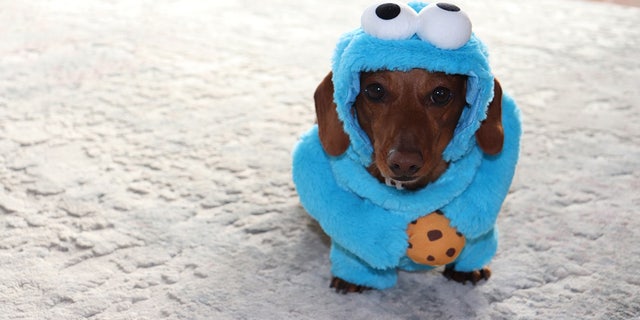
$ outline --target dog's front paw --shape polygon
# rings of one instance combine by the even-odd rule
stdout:
[[[447,266],[444,271],[443,274],[447,279],[452,280],[464,284],[469,280],[473,285],[477,284],[481,280],[488,280],[491,275],[491,270],[487,267],[483,267],[482,269],[469,272],[463,272],[455,271],[452,266]]]
[[[372,288],[366,286],[358,285],[349,282],[338,277],[333,277],[331,281],[330,288],[334,288],[337,293],[347,294],[348,293],[361,293],[367,290],[371,290]]]

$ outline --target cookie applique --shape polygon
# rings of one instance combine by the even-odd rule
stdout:
[[[408,226],[407,231],[409,238],[409,244],[407,252],[407,256],[415,262],[421,264],[433,266],[439,266],[448,264],[454,261],[458,256],[462,250],[466,242],[464,236],[455,229],[450,226],[450,222],[441,212],[435,212],[414,221]]]

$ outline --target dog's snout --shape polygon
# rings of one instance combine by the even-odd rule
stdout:
[[[402,177],[409,178],[416,174],[423,166],[423,158],[421,153],[416,151],[408,151],[392,150],[387,157],[387,164],[392,173],[397,177]]]

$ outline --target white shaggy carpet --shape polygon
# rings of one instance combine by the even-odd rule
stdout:
[[[290,153],[297,137],[314,122],[313,89],[329,70],[331,51],[340,34],[358,26],[361,11],[370,1],[198,1],[192,0],[92,1],[0,1],[0,319],[595,319],[638,319],[640,315],[640,82],[640,9],[593,2],[521,0],[457,1],[471,16],[476,33],[488,43],[496,76],[521,105],[524,121],[521,160],[512,189],[499,219],[500,249],[492,264],[493,278],[475,287],[448,281],[437,272],[401,274],[398,285],[390,290],[343,296],[331,291],[327,240],[299,205],[290,176]]]

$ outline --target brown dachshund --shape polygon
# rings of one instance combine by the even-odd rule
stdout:
[[[434,181],[447,170],[448,164],[443,158],[443,152],[452,138],[459,119],[466,105],[466,75],[450,75],[438,72],[433,73],[420,69],[414,69],[407,72],[392,71],[365,72],[360,75],[360,92],[355,101],[354,108],[360,127],[368,136],[374,149],[372,164],[366,169],[381,182],[400,189],[414,190],[422,188]],[[314,96],[320,140],[324,149],[329,155],[338,156],[345,152],[350,142],[338,117],[333,97],[332,73],[329,73],[317,88]],[[488,109],[487,117],[476,134],[477,143],[486,154],[496,154],[501,151],[504,137],[501,120],[501,108],[502,92],[499,84],[496,80],[493,99]],[[481,279],[488,279],[491,271],[485,267],[484,269],[467,273],[458,272],[451,269],[445,270],[445,277],[461,282],[470,281],[474,283]],[[352,284],[335,277],[330,285],[340,292],[357,292],[367,288]]]

